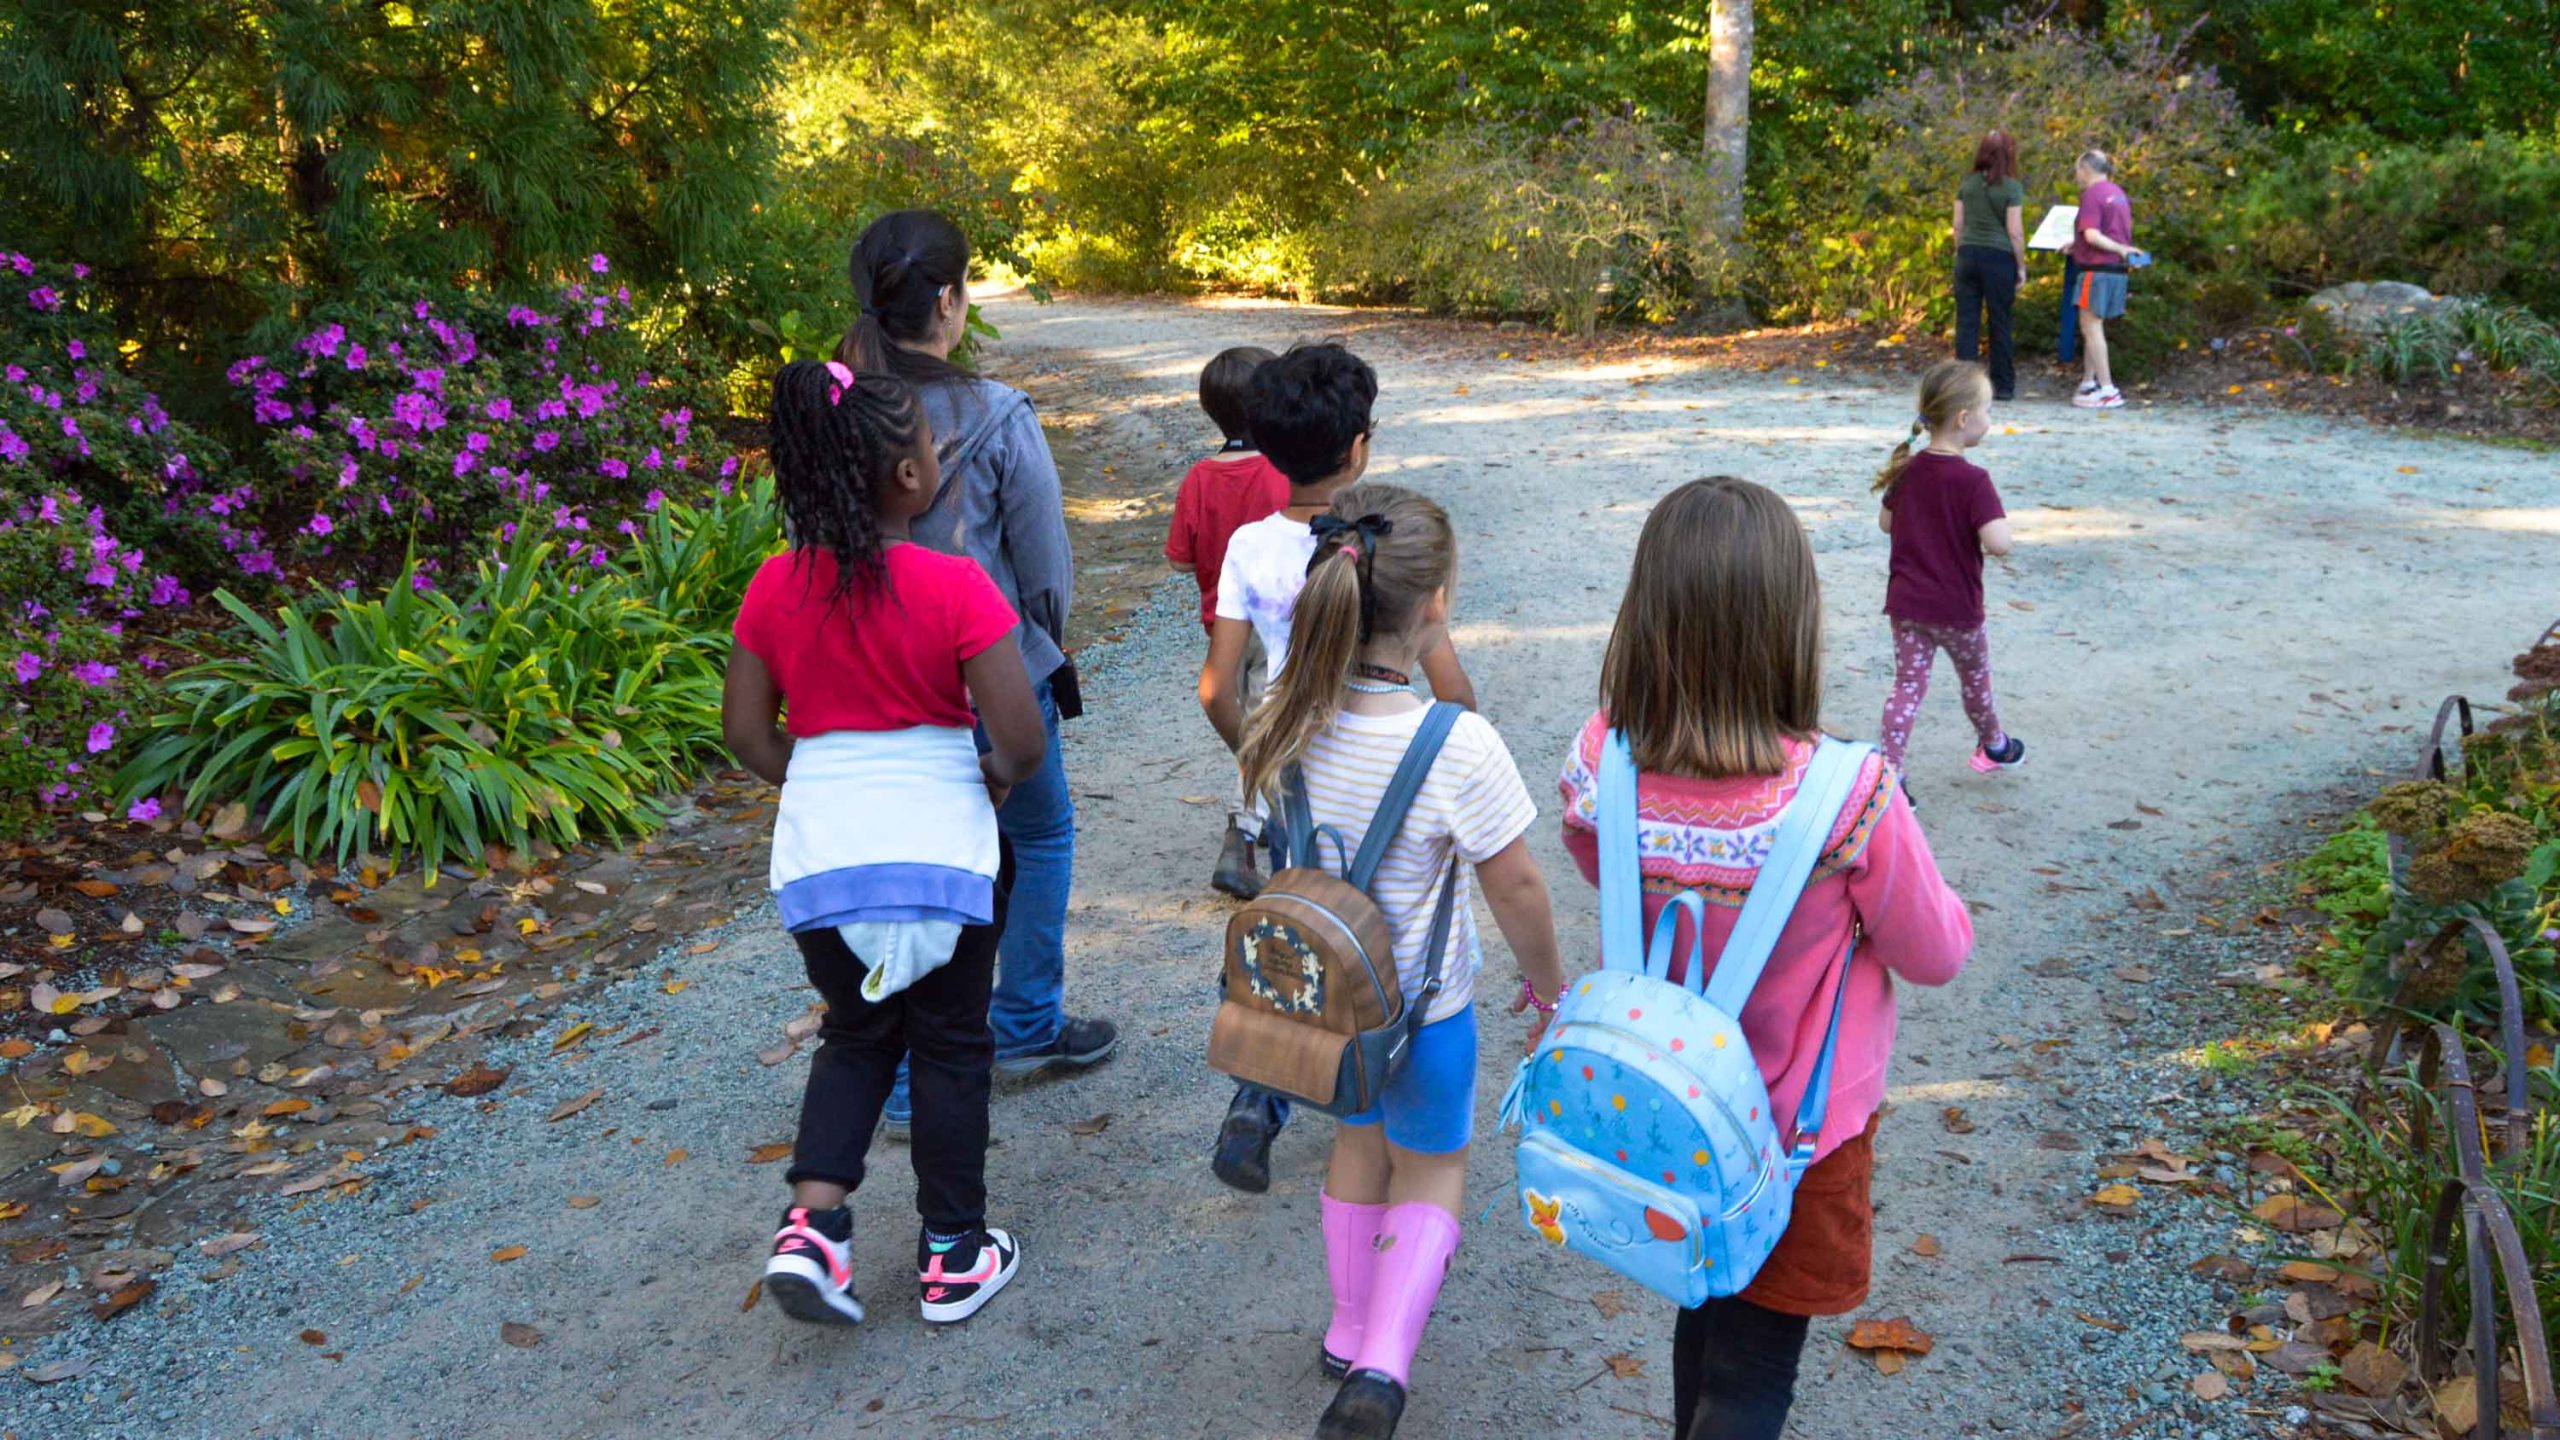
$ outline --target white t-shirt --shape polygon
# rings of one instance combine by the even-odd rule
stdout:
[[[1493,857],[1528,831],[1537,809],[1502,739],[1485,718],[1469,712],[1458,718],[1396,837],[1382,858],[1372,892],[1391,927],[1400,984],[1408,996],[1420,993],[1430,929],[1442,883],[1456,859],[1471,866]],[[1377,716],[1338,712],[1312,742],[1302,762],[1314,821],[1336,828],[1355,855],[1381,798],[1427,712],[1426,706],[1405,713]],[[1443,991],[1426,1016],[1426,1024],[1459,1013],[1472,1004],[1482,953],[1472,910],[1472,872],[1459,875],[1451,934],[1442,964]]]
[[[1216,618],[1249,622],[1263,646],[1266,657],[1266,687],[1276,682],[1286,658],[1293,615],[1317,541],[1307,522],[1276,513],[1236,529],[1230,541],[1220,570],[1214,612]]]

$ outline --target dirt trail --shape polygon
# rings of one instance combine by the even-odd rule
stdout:
[[[818,1333],[741,1305],[780,1196],[778,1167],[746,1164],[750,1147],[788,1137],[802,1067],[755,1060],[806,1002],[790,950],[763,913],[743,918],[720,948],[625,987],[594,1017],[659,1033],[560,1070],[542,1036],[523,1042],[518,1096],[490,1109],[423,1099],[404,1117],[445,1127],[356,1200],[251,1216],[270,1239],[231,1280],[165,1284],[169,1305],[28,1356],[92,1355],[99,1368],[76,1382],[12,1394],[9,1424],[31,1434],[636,1433],[1281,1437],[1306,1434],[1328,1391],[1311,1362],[1325,1304],[1315,1214],[1326,1125],[1306,1122],[1282,1138],[1271,1197],[1228,1194],[1201,1163],[1226,1091],[1200,1064],[1219,902],[1201,885],[1218,835],[1221,758],[1189,699],[1199,640],[1185,594],[1168,591],[1093,663],[1067,757],[1084,819],[1069,961],[1071,1003],[1121,1020],[1127,1048],[1090,1077],[999,1092],[991,1191],[1029,1250],[1019,1287],[964,1329],[926,1334],[906,1289],[911,1184],[893,1147],[861,1202],[860,1282],[876,1321],[854,1333]],[[2162,409],[2089,416],[2050,401],[2011,409],[1981,456],[2007,496],[2020,547],[1989,579],[2002,713],[2032,753],[2026,770],[1985,780],[1963,767],[1969,736],[1945,672],[1918,728],[1910,769],[1937,855],[1978,914],[1979,954],[1951,989],[1907,992],[1878,1183],[1876,1315],[1908,1314],[1939,1338],[1935,1355],[1885,1379],[1816,1327],[1794,1435],[2055,1434],[2075,1400],[2125,1415],[2117,1340],[2071,1318],[2142,1293],[2169,1310],[2180,1292],[2120,1288],[2171,1263],[2142,1224],[2087,1218],[2092,1149],[2144,1132],[2149,1068],[2180,1041],[2156,1016],[2207,1000],[2219,956],[2195,935],[2194,905],[2276,842],[2282,799],[2380,755],[2449,688],[2486,688],[2510,647],[2546,622],[2560,479],[2549,459],[2302,419]],[[1628,554],[1651,500],[1680,479],[1732,471],[1780,488],[1812,528],[1830,601],[1829,721],[1871,734],[1892,664],[1879,609],[1886,557],[1866,487],[1910,400],[1857,381],[1503,358],[1528,338],[1272,305],[997,301],[997,367],[1079,371],[1080,440],[1163,472],[1204,434],[1189,398],[1199,364],[1221,345],[1348,331],[1382,374],[1376,474],[1430,490],[1456,514],[1465,548],[1457,638],[1485,705],[1542,798],[1589,701]],[[1473,1193],[1496,1214],[1471,1228],[1416,1371],[1408,1436],[1661,1437],[1668,1405],[1668,1309],[1644,1297],[1613,1318],[1590,1300],[1612,1277],[1538,1246],[1506,1210],[1510,1151],[1490,1126],[1509,1060],[1487,1044]],[[1551,812],[1535,833],[1573,956],[1588,956],[1594,907],[1555,838]],[[2158,975],[2148,1013],[2106,967],[2136,958]],[[2125,1274],[2005,1258],[2113,1251]],[[605,1096],[573,1119],[544,1123],[555,1103],[600,1086]],[[2211,1306],[2198,1290],[2195,1316],[2116,1315],[2174,1333]],[[506,1319],[544,1333],[531,1349],[500,1344]],[[1634,1379],[1607,1373],[1613,1354],[1645,1362]],[[1941,1127],[1944,1106],[1969,1112],[1970,1134]]]

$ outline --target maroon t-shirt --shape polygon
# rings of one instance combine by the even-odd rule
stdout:
[[[1985,623],[1980,527],[2006,515],[2001,500],[1987,472],[1961,458],[1923,451],[1914,456],[1883,503],[1893,516],[1885,613],[1897,619],[1968,628]]]

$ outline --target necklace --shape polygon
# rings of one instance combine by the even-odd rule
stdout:
[[[1410,687],[1403,685],[1364,683],[1358,681],[1346,681],[1345,689],[1356,693],[1374,695],[1387,695],[1408,693]]]
[[[1411,684],[1410,676],[1406,673],[1364,661],[1355,661],[1353,665],[1354,674],[1364,679],[1384,681],[1398,688],[1408,688]]]

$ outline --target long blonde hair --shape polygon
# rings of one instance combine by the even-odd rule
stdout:
[[[1919,386],[1918,411],[1907,437],[1895,448],[1873,484],[1874,492],[1887,492],[1897,484],[1912,458],[1915,443],[1926,432],[1952,426],[1963,412],[1988,406],[1993,399],[1993,386],[1985,370],[1975,362],[1950,360],[1939,362],[1924,373]]]
[[[1347,487],[1330,502],[1330,526],[1319,516],[1321,537],[1292,616],[1287,660],[1268,697],[1247,722],[1237,757],[1248,795],[1276,798],[1287,768],[1301,759],[1339,709],[1342,689],[1364,641],[1406,633],[1432,595],[1453,583],[1457,560],[1456,542],[1445,510],[1427,497],[1402,487],[1373,483]]]
[[[1784,499],[1757,483],[1725,476],[1691,481],[1662,498],[1646,520],[1604,659],[1600,698],[1612,725],[1625,733],[1640,771],[1701,778],[1778,774],[1786,764],[1783,739],[1812,740],[1819,730],[1823,606],[1816,564],[1804,529]]]

